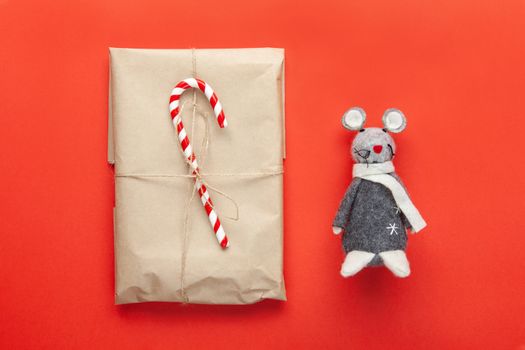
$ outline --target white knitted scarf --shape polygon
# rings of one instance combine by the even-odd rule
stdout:
[[[382,163],[364,164],[360,163],[354,164],[353,171],[353,177],[357,177],[374,182],[382,184],[390,190],[398,207],[403,213],[410,223],[413,233],[418,232],[426,226],[426,222],[422,217],[419,212],[410,199],[406,191],[396,178],[388,174],[394,172],[394,164],[390,161]]]

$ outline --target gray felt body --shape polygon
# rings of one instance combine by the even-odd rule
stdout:
[[[384,251],[399,250],[405,250],[407,243],[407,237],[406,230],[409,226],[407,219],[398,208],[390,190],[381,184],[355,177],[344,196],[332,225],[345,229],[342,239],[345,253],[355,250],[370,252],[377,254]],[[378,265],[382,263],[381,258],[376,255],[369,265]],[[401,182],[396,173],[390,174]],[[394,225],[398,228],[393,232],[390,225]]]

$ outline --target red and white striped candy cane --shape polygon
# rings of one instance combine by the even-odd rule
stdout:
[[[203,92],[209,101],[213,109],[217,120],[220,127],[223,128],[227,126],[227,122],[225,118],[222,106],[210,85],[200,79],[192,78],[188,78],[178,83],[172,91],[169,105],[170,113],[178,134],[178,138],[183,150],[184,155],[193,169],[193,174],[199,175],[199,170],[197,160],[192,148],[183,124],[179,106],[180,97],[188,88],[196,88]],[[226,248],[229,244],[228,239],[221,224],[220,220],[213,208],[213,204],[210,197],[207,189],[198,176],[195,179],[195,187],[199,195],[217,239],[222,248]]]

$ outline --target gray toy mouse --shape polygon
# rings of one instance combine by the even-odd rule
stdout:
[[[382,117],[384,128],[362,128],[367,118],[364,110],[358,107],[353,107],[343,114],[342,123],[346,129],[359,131],[352,143],[351,153],[354,160],[353,179],[342,200],[333,223],[333,234],[343,233],[342,242],[346,257],[341,269],[341,276],[346,277],[352,276],[367,266],[385,265],[397,277],[407,277],[410,273],[410,266],[405,254],[407,239],[406,229],[410,229],[415,234],[427,225],[411,201],[403,184],[396,173],[392,162],[396,151],[395,143],[389,133],[398,133],[406,128],[406,119],[402,112],[396,109],[387,109]]]

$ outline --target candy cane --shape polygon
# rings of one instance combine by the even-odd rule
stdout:
[[[225,118],[222,106],[210,85],[200,79],[188,78],[178,83],[172,91],[170,98],[169,108],[172,119],[177,131],[179,141],[182,147],[183,153],[191,166],[195,175],[199,175],[199,170],[197,160],[182,122],[182,118],[179,107],[180,96],[189,88],[195,88],[201,90],[210,102],[219,125],[222,129],[227,126],[227,122]],[[208,217],[217,239],[222,248],[226,248],[229,244],[228,239],[217,215],[213,208],[213,204],[210,197],[207,189],[198,176],[195,176],[195,186]]]

